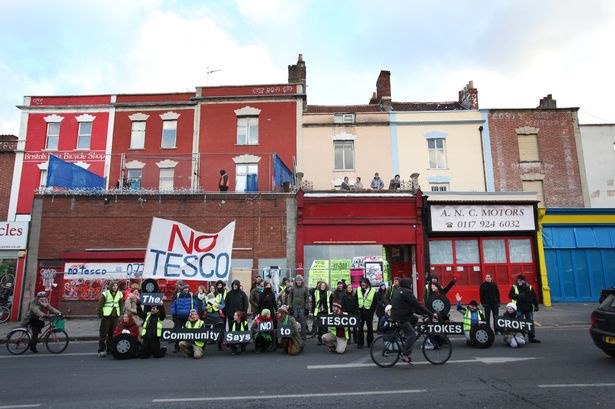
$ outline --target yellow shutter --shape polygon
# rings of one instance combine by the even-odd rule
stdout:
[[[537,138],[537,134],[519,134],[518,137],[520,161],[539,161],[538,147]]]
[[[528,192],[537,192],[537,197],[540,202],[538,204],[539,207],[545,207],[543,185],[543,181],[539,180],[532,181],[523,181],[523,191]]]

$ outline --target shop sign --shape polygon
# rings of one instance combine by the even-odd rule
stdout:
[[[0,222],[0,250],[21,250],[27,248],[28,226],[29,222]]]
[[[138,277],[142,276],[144,264],[142,263],[65,263],[64,272],[64,279],[83,278],[116,279],[124,279],[132,277]]]
[[[146,253],[143,277],[182,280],[215,281],[219,280],[227,281],[230,275],[231,257],[235,226],[235,221],[231,222],[218,233],[212,234],[199,232],[179,222],[154,217],[151,229]]]
[[[533,205],[515,205],[486,204],[482,205],[431,205],[431,231],[436,232],[493,231],[535,231],[535,226],[534,209]]]

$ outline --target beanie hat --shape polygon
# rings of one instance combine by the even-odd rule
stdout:
[[[288,306],[284,305],[283,305],[278,308],[278,312],[282,313],[280,312],[288,313]]]
[[[342,305],[338,302],[336,301],[335,300],[332,304],[333,307],[337,307],[341,309],[342,309]]]
[[[471,300],[469,303],[470,306],[478,307],[478,302],[475,300]]]
[[[390,304],[388,304],[385,308],[385,313],[388,314],[392,309],[392,305]]]
[[[265,308],[261,312],[261,316],[268,317],[272,314],[271,313],[270,310]]]
[[[511,308],[516,311],[517,311],[517,307],[516,304],[515,304],[511,302],[506,305],[506,308]]]
[[[524,275],[521,274],[517,276],[516,280],[524,280],[525,282],[525,278]]]
[[[303,282],[303,276],[301,275],[296,275],[295,277],[295,281],[299,281]]]

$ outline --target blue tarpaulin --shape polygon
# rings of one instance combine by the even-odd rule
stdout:
[[[293,174],[290,170],[279,157],[278,155],[274,154],[274,187],[274,191],[281,191],[285,181],[291,185],[294,185],[294,179]]]
[[[105,185],[105,179],[93,173],[74,164],[66,162],[55,156],[49,155],[49,161],[47,179],[47,187],[59,187],[67,189],[104,189]]]

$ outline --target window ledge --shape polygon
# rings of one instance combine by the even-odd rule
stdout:
[[[235,144],[234,146],[238,147],[239,146],[243,147],[252,146],[257,147],[261,145],[259,144]]]
[[[90,148],[75,148],[75,151],[89,151],[92,149]]]
[[[335,169],[332,171],[337,172],[354,172],[357,170],[353,169]]]
[[[447,167],[448,168],[426,168],[426,170],[430,171],[437,170],[444,171],[448,171],[451,169]]]
[[[127,149],[132,151],[136,151],[140,150],[143,151],[146,149],[144,148],[129,148]]]
[[[41,152],[58,152],[60,151],[56,148],[57,149],[52,149],[44,148],[46,149],[41,149]]]
[[[177,149],[177,147],[161,147],[160,149],[170,150],[173,149]]]

